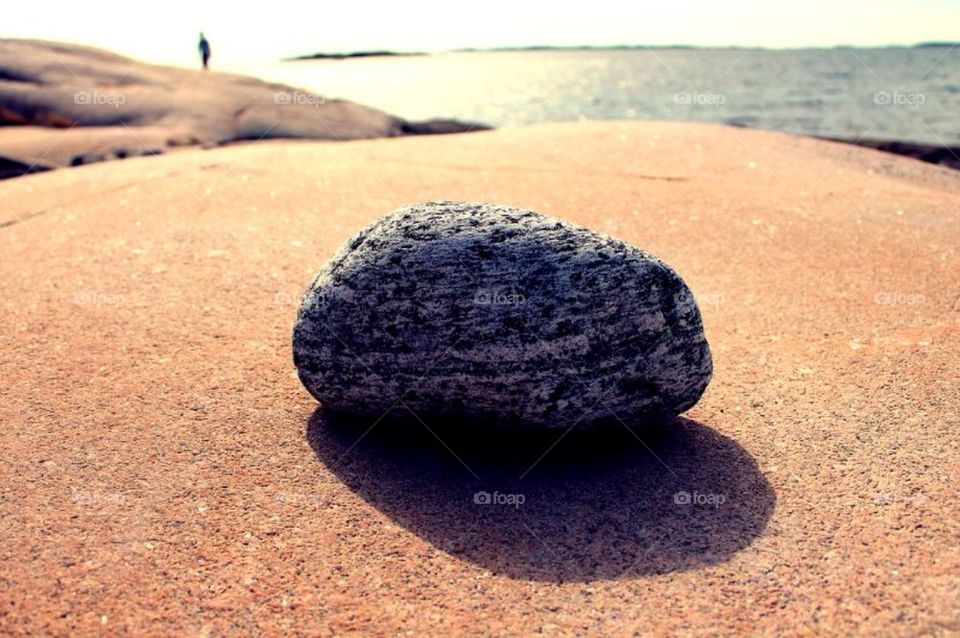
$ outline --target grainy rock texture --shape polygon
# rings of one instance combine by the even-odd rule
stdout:
[[[691,123],[617,121],[515,127],[476,135],[410,137],[341,144],[272,142],[109,162],[0,181],[0,613],[0,635],[511,635],[536,631],[559,635],[740,636],[822,635],[939,636],[958,634],[960,407],[960,172],[877,151],[773,132]],[[305,390],[291,366],[290,336],[300,294],[345,239],[403,203],[435,198],[438,192],[466,201],[505,201],[605,232],[657,254],[681,273],[696,295],[716,369],[710,386],[697,405],[670,426],[600,436],[552,431],[527,437],[464,432],[462,444],[447,435],[459,420],[424,418],[449,449],[416,421],[407,427],[337,427]],[[480,490],[526,496],[522,508],[475,503]],[[726,496],[721,506],[693,502],[701,495]]]
[[[395,408],[426,414],[456,414],[482,418],[500,426],[531,428],[569,428],[611,418],[635,425],[648,419],[679,414],[697,403],[711,377],[712,365],[697,306],[683,280],[665,263],[621,241],[533,212],[486,204],[439,202],[408,206],[383,218],[348,242],[320,274],[306,294],[294,331],[294,359],[304,386],[328,409],[378,417]]]

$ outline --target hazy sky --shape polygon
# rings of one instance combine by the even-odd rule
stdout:
[[[15,2],[3,10],[0,37],[35,37],[92,44],[146,60],[179,64],[194,64],[196,32],[204,30],[212,43],[215,61],[222,67],[310,52],[374,49],[433,51],[453,48],[536,45],[672,44],[761,46],[774,47],[910,44],[930,40],[950,40],[960,37],[960,0],[665,0],[657,3],[644,0],[488,0],[484,2],[453,2],[449,0],[307,1],[272,0],[261,2],[206,0],[170,0],[148,3],[95,0],[46,0],[42,2]]]

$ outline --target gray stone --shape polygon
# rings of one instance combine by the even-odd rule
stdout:
[[[413,205],[387,215],[349,241],[320,272],[306,294],[293,333],[294,361],[304,386],[326,409],[379,418],[392,409],[418,415],[468,416],[497,426],[529,429],[582,427],[616,417],[632,427],[648,420],[674,416],[692,407],[701,397],[712,375],[712,361],[695,301],[682,279],[662,261],[624,242],[533,212],[493,205],[455,202],[433,202]]]

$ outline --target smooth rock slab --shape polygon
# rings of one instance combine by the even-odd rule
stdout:
[[[392,409],[420,415],[472,416],[498,426],[521,428],[569,428],[617,418],[632,426],[650,419],[675,416],[696,404],[712,375],[712,361],[695,300],[682,279],[662,261],[622,241],[533,212],[486,204],[434,202],[412,205],[384,217],[346,243],[318,275],[305,296],[293,333],[294,361],[304,386],[326,409],[379,418]]]

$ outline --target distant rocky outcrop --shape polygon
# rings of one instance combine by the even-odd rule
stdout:
[[[284,59],[284,61],[326,60],[340,60],[356,58],[387,57],[396,57],[419,56],[426,55],[426,53],[418,52],[398,52],[386,50],[371,50],[369,51],[358,51],[342,53],[328,53],[320,52],[296,56]]]
[[[16,160],[0,156],[0,179],[4,179],[33,173],[42,172],[50,169],[50,166],[39,164],[29,164]]]
[[[925,144],[886,140],[864,139],[853,140],[838,138],[825,138],[834,141],[838,141],[914,158],[925,162],[942,165],[955,169],[960,169],[960,147],[952,147],[945,145]]]
[[[330,99],[295,88],[238,75],[151,65],[98,49],[70,44],[25,40],[5,40],[0,43],[0,144],[9,161],[54,167],[75,165],[94,161],[162,152],[168,148],[189,145],[214,146],[234,141],[285,138],[349,140],[431,133],[465,132],[489,127],[452,121],[409,122],[384,112],[347,101]],[[53,145],[43,134],[34,136],[35,127],[61,129]],[[16,174],[16,169],[5,169],[3,174]]]

